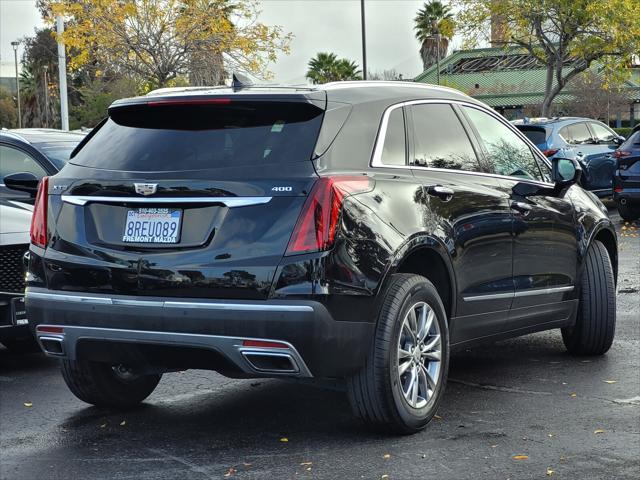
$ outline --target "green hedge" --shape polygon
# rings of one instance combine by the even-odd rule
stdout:
[[[626,138],[627,137],[630,135],[632,128],[630,127],[622,127],[620,128],[614,128],[613,130],[620,135]]]

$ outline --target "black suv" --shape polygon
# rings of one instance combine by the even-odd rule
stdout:
[[[91,404],[126,408],[141,402],[154,390],[163,373],[191,368],[210,369],[232,377],[288,377],[345,387],[356,414],[368,422],[399,432],[417,432],[432,418],[444,393],[450,351],[486,341],[560,327],[567,349],[573,354],[604,354],[615,336],[616,233],[600,200],[576,185],[581,170],[574,160],[556,159],[551,165],[521,133],[485,105],[457,91],[408,83],[349,82],[308,88],[185,89],[115,102],[109,109],[109,118],[86,138],[60,173],[42,181],[35,209],[26,301],[30,319],[44,352],[62,358],[62,374],[73,394]]]

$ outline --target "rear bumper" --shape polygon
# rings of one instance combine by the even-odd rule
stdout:
[[[623,185],[623,190],[620,192],[615,192],[614,190],[613,197],[614,201],[625,204],[629,203],[635,205],[640,204],[640,188],[625,188]]]
[[[119,296],[66,292],[37,288],[28,288],[26,292],[26,304],[31,326],[40,340],[48,338],[60,343],[60,351],[51,348],[49,354],[75,359],[88,355],[91,349],[81,347],[100,342],[102,355],[114,352],[113,362],[117,360],[115,355],[122,345],[152,345],[156,348],[166,347],[167,355],[180,355],[172,346],[214,351],[239,374],[246,376],[281,376],[335,378],[344,377],[358,370],[363,363],[369,349],[374,329],[373,323],[335,321],[322,303],[305,300],[235,301]],[[259,354],[267,353],[286,356],[284,365],[292,364],[288,371],[267,371],[257,368],[251,357],[257,349]],[[285,343],[287,348],[276,348],[266,353],[263,348],[244,347],[243,340],[262,340]],[[54,333],[37,330],[39,326],[63,326],[63,333]],[[211,369],[218,369],[212,364]]]

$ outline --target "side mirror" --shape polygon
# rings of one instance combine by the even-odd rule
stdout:
[[[579,182],[582,175],[582,168],[577,160],[573,159],[556,157],[552,159],[552,175],[556,190],[559,191]]]
[[[617,145],[621,145],[627,139],[623,136],[619,136],[615,138],[614,137],[613,143]]]
[[[11,174],[4,177],[3,181],[6,187],[14,190],[26,192],[35,197],[40,179],[30,172],[20,172]]]

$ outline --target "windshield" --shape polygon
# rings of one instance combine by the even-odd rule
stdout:
[[[42,144],[38,145],[39,150],[53,163],[55,167],[59,170],[66,164],[69,159],[71,153],[79,142],[56,142],[58,143]]]

